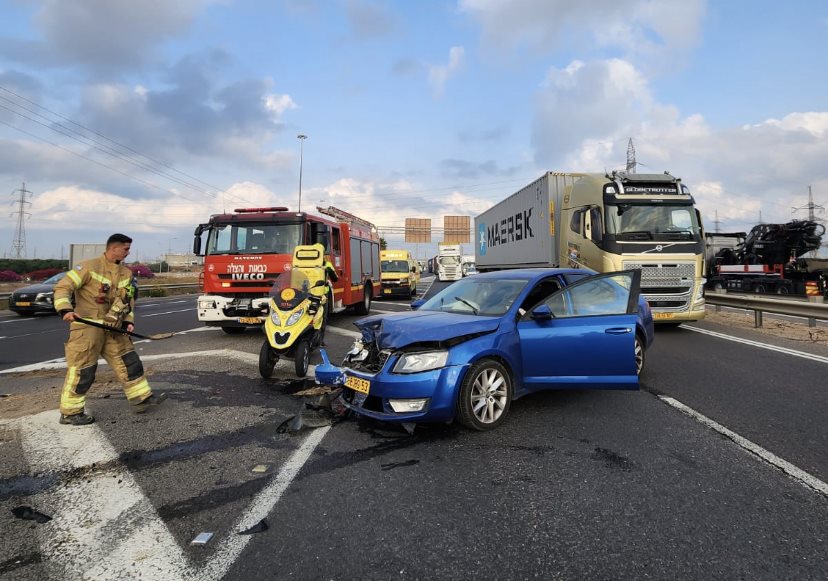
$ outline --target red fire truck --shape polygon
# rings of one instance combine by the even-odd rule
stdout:
[[[200,224],[195,228],[194,253],[204,257],[204,268],[200,282],[203,292],[198,301],[198,319],[209,326],[219,326],[227,333],[241,333],[246,327],[261,325],[268,312],[267,299],[269,290],[278,274],[291,268],[292,253],[296,246],[320,243],[326,248],[326,257],[335,268],[338,279],[333,285],[333,295],[328,302],[333,313],[353,307],[357,314],[368,314],[373,296],[378,296],[381,288],[379,253],[380,241],[376,227],[369,222],[334,207],[316,207],[321,216],[300,212],[291,212],[285,207],[241,208],[232,213],[212,215],[207,223]],[[206,244],[202,253],[202,236],[206,233]]]

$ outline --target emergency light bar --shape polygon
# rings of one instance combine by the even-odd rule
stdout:
[[[258,208],[238,208],[233,211],[239,213],[254,213],[275,212],[288,211],[288,207],[262,207]]]

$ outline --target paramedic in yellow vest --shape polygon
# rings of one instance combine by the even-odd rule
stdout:
[[[69,339],[65,344],[67,372],[60,400],[60,424],[90,425],[95,419],[84,411],[86,395],[94,380],[99,357],[103,357],[123,385],[127,400],[134,405],[136,412],[143,412],[150,406],[159,404],[166,398],[165,394],[153,394],[145,377],[143,367],[130,338],[125,334],[90,326],[76,321],[77,317],[129,331],[133,331],[135,294],[137,288],[132,271],[123,264],[130,251],[132,239],[123,234],[113,234],[107,241],[105,252],[100,257],[84,261],[74,266],[54,288],[54,307],[65,321],[70,323]]]

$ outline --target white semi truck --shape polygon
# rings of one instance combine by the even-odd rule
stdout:
[[[462,268],[461,264],[462,254],[462,247],[458,244],[438,243],[438,254],[436,258],[437,266],[437,277],[440,282],[461,280],[462,276]]]
[[[681,180],[669,174],[597,173],[570,173],[548,172],[475,218],[477,270],[482,271],[524,267],[560,267],[588,268],[600,272],[641,269],[641,294],[648,300],[657,323],[679,324],[684,321],[701,320],[704,316],[703,276],[704,236],[701,218],[691,194]]]

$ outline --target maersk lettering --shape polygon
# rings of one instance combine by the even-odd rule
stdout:
[[[534,237],[531,221],[533,208],[531,208],[503,218],[500,222],[488,227],[488,235],[487,246],[492,247],[520,241]]]

